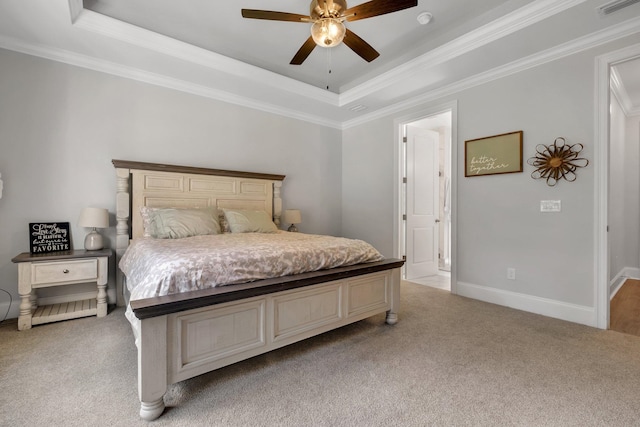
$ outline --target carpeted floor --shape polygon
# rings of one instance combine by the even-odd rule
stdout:
[[[640,337],[604,331],[451,295],[445,291],[403,282],[400,323],[388,327],[381,315],[169,387],[165,398],[168,408],[162,417],[150,424],[138,419],[136,353],[130,329],[121,309],[114,310],[105,318],[86,318],[35,327],[30,331],[17,332],[15,321],[0,324],[0,426],[17,426],[367,426],[640,426]]]

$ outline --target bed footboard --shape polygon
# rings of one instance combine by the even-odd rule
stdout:
[[[262,295],[258,296],[141,319],[141,336],[138,354],[139,394],[141,403],[140,416],[146,420],[152,420],[160,416],[164,409],[163,397],[169,384],[187,379],[375,315],[386,312],[386,323],[393,324],[397,323],[400,292],[400,267]]]

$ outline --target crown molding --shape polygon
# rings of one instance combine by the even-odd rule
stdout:
[[[177,40],[118,20],[86,9],[77,9],[82,7],[82,0],[68,0],[72,22],[75,27],[96,33],[134,45],[173,57],[247,79],[260,84],[264,84],[334,106],[341,107],[354,102],[383,88],[402,81],[422,69],[448,61],[588,0],[537,0],[505,16],[466,34],[417,58],[399,66],[343,93],[337,94],[313,86]]]
[[[184,92],[236,105],[313,123],[332,128],[341,129],[341,123],[310,114],[302,113],[297,110],[280,107],[270,103],[257,101],[253,99],[217,89],[154,73],[65,50],[29,43],[6,37],[0,36],[0,48],[22,53],[104,73]]]
[[[326,103],[333,106],[338,106],[338,95],[334,93],[258,67],[213,52],[136,26],[83,8],[73,19],[75,9],[71,4],[79,0],[70,0],[70,12],[72,17],[73,27],[95,33],[133,45],[228,74],[241,77],[259,84],[269,86]]]
[[[0,36],[0,47],[26,54],[189,93],[229,103],[337,129],[346,129],[462,91],[578,52],[640,32],[640,17],[636,17],[611,27],[488,71],[371,112],[353,120],[343,121],[326,119],[316,114],[309,114],[213,88],[60,49]],[[90,27],[93,31],[137,45],[231,74],[239,75],[252,81],[269,85],[281,90],[285,88],[299,96],[323,102],[335,107],[345,105],[356,92],[349,91],[339,95],[294,80],[128,24],[104,16],[82,8],[82,0],[68,0],[70,19],[76,22],[78,28]],[[365,85],[371,84],[366,96],[389,84],[402,79],[423,67],[432,66],[434,60],[445,61],[461,54],[468,44],[476,43],[470,50],[487,43],[492,36],[498,38],[580,3],[586,0],[537,0],[530,7],[518,10],[507,16],[506,21],[498,20],[464,36],[434,51],[369,81]],[[503,35],[497,36],[491,32],[501,31]],[[640,114],[639,108],[629,114]],[[473,34],[481,39],[472,41]],[[356,88],[360,90],[365,86],[361,85]],[[528,21],[526,25],[521,20]]]
[[[343,122],[343,130],[352,127],[374,120],[448,96],[468,89],[560,59],[640,32],[640,16],[623,22],[615,26],[604,29],[543,51],[484,72],[397,103],[352,120]]]
[[[403,80],[408,76],[413,75],[421,70],[446,62],[513,33],[586,1],[587,0],[537,0],[492,22],[467,33],[389,71],[371,79],[366,82],[340,94],[339,105],[342,106],[356,101],[371,93]]]

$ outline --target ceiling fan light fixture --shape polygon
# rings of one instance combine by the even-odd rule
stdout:
[[[311,35],[313,39],[318,46],[329,48],[339,45],[344,39],[346,32],[346,27],[341,20],[333,18],[321,18],[316,20],[311,27]]]

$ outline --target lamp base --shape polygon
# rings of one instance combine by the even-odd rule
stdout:
[[[84,242],[84,246],[86,250],[90,251],[103,249],[104,245],[103,244],[103,239],[102,235],[97,232],[95,227],[91,232],[86,235]]]
[[[298,232],[298,230],[296,226],[294,225],[296,224],[291,224],[289,228],[288,227],[287,231],[292,232]]]

